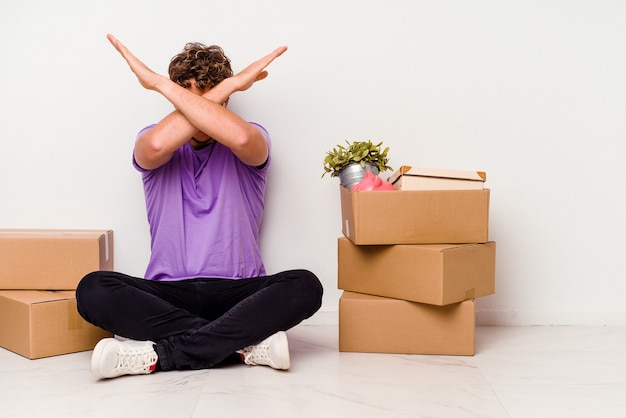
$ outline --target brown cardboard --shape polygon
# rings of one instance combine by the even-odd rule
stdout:
[[[408,166],[402,166],[399,170],[389,177],[388,181],[393,184],[396,189],[401,190],[477,190],[484,189],[484,183],[486,180],[486,173],[478,171],[470,171],[428,168],[419,168]]]
[[[467,190],[351,191],[341,187],[342,233],[356,245],[422,244],[445,243],[471,243],[488,241],[488,224],[490,189]]]
[[[74,290],[81,278],[88,273],[99,270],[113,270],[113,230],[45,230],[1,229],[0,234],[0,289],[66,290]]]
[[[338,239],[338,288],[343,290],[442,306],[495,293],[495,268],[496,242],[471,244],[450,244],[366,246],[355,245],[349,240],[343,237]]]
[[[413,354],[462,355],[474,355],[475,319],[475,305],[473,300],[445,306],[438,306],[349,292],[344,292],[340,300],[339,309],[339,350],[343,352],[357,352]]]
[[[0,294],[0,346],[28,358],[32,359],[89,350],[93,349],[96,343],[103,338],[111,337],[113,335],[84,321],[77,311],[74,291],[2,290]]]

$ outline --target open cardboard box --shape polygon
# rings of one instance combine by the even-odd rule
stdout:
[[[0,229],[0,289],[64,290],[74,290],[81,279],[90,272],[101,270],[113,270],[114,261],[113,242],[113,230],[58,230],[28,229]]]
[[[0,294],[0,346],[30,359],[46,357],[82,351],[91,350],[101,338],[112,337],[112,334],[88,323],[78,313],[74,291],[2,290]]]
[[[471,300],[445,306],[438,306],[349,292],[344,292],[340,299],[339,310],[339,349],[343,352],[358,352],[412,354],[460,355],[473,355],[475,334],[475,302]]]
[[[407,166],[402,166],[400,169],[390,176],[388,180],[397,190],[479,190],[484,188],[484,184],[486,180],[486,173],[478,171],[471,171],[427,168],[423,168]]]
[[[338,288],[349,291],[442,306],[495,293],[495,268],[496,242],[468,244],[448,244],[364,246],[355,245],[346,238],[338,238]]]
[[[341,186],[342,233],[356,245],[422,244],[445,243],[471,243],[488,241],[488,230],[490,190],[403,190],[381,191],[351,191]]]

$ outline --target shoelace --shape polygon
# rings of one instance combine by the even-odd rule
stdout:
[[[261,345],[255,345],[244,348],[242,351],[244,355],[244,363],[251,365],[255,365],[259,360],[263,360],[268,361],[269,357],[268,353],[269,345],[265,344]]]
[[[118,360],[117,367],[118,369],[133,370],[149,371],[151,366],[155,364],[158,358],[156,352],[141,350],[130,348],[125,348],[123,352],[118,353]]]

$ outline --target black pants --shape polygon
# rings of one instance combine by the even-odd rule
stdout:
[[[205,278],[171,282],[153,281],[137,278],[114,272],[93,272],[84,277],[77,288],[76,295],[79,312],[84,319],[93,324],[120,336],[136,340],[149,340],[155,342],[155,349],[159,358],[159,369],[166,370],[202,369],[214,367],[230,357],[239,349],[258,342],[279,331],[289,329],[315,313],[320,308],[323,290],[318,278],[311,272],[304,270],[292,270],[269,276],[238,280]]]

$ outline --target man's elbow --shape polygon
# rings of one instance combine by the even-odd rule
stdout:
[[[142,153],[159,155],[163,150],[163,141],[160,140],[158,135],[155,135],[152,130],[147,131],[141,135],[136,144],[136,148],[139,148],[142,152]]]
[[[149,132],[145,132],[138,140],[135,145],[134,153],[136,162],[144,169],[152,169],[157,168],[165,162],[167,158],[166,155],[167,151],[164,147],[163,142]]]
[[[249,165],[256,166],[262,165],[267,159],[269,151],[265,138],[258,132],[243,131],[238,136],[233,139],[232,151],[244,162]]]

